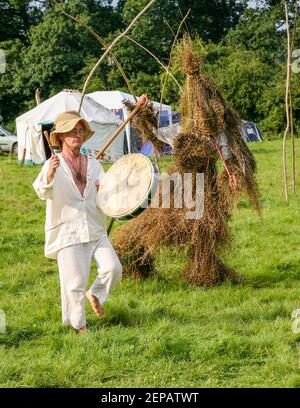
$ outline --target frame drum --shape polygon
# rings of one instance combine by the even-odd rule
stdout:
[[[116,220],[128,220],[138,215],[148,206],[155,194],[159,183],[159,174],[156,166],[149,158],[142,154],[138,153],[134,153],[125,155],[114,163],[106,173],[100,184],[98,195],[98,205],[104,214]]]

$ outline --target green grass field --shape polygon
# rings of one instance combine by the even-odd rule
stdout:
[[[72,329],[61,326],[59,281],[56,263],[43,257],[45,207],[43,202],[39,201],[31,185],[41,167],[37,166],[23,168],[7,156],[0,157],[0,204],[1,212],[0,245],[0,308],[6,312],[7,328],[6,334],[0,334],[0,387],[300,387],[300,336],[291,331],[291,313],[300,306],[300,197],[292,194],[288,206],[283,199],[280,140],[250,145],[258,161],[258,178],[263,200],[263,217],[262,222],[243,199],[230,224],[235,242],[226,260],[247,279],[242,286],[234,286],[228,283],[210,290],[187,285],[178,275],[184,263],[184,254],[179,254],[174,250],[164,250],[157,256],[155,276],[147,280],[137,282],[126,277],[106,305],[106,317],[99,322],[87,303],[87,314],[90,333],[80,337]],[[93,266],[91,280],[96,276]]]

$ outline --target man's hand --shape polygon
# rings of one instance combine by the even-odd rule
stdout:
[[[52,154],[52,155],[49,162],[49,166],[47,174],[47,180],[48,184],[52,182],[54,178],[56,171],[60,164],[58,156],[54,154]]]
[[[145,94],[143,94],[138,101],[137,104],[139,106],[142,108],[146,108],[148,106],[150,102],[147,95]]]

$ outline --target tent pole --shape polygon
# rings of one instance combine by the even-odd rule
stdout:
[[[97,160],[103,157],[103,155],[105,151],[110,145],[114,140],[126,126],[130,121],[138,112],[141,108],[143,104],[144,103],[139,101],[133,110],[127,118],[116,131],[111,138],[102,148],[98,153],[95,158]]]
[[[128,150],[128,154],[132,153],[131,152],[131,135],[130,122],[129,122],[126,127],[126,135]]]
[[[132,153],[131,152],[131,144],[130,146],[131,139],[130,122],[126,125],[125,129],[126,135],[126,139],[128,150],[128,154]],[[125,122],[127,121],[129,112],[128,111],[126,108],[123,108],[123,119]]]

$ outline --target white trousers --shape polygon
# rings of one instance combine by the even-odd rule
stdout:
[[[85,301],[85,295],[87,288],[89,278],[92,259],[96,262],[98,274],[93,284],[90,289],[91,293],[97,297],[103,306],[108,296],[121,279],[122,273],[122,267],[115,251],[106,235],[100,240],[74,245],[61,249],[58,253],[58,263],[61,291],[62,315],[62,321],[64,325],[70,325],[77,329],[86,326]]]

